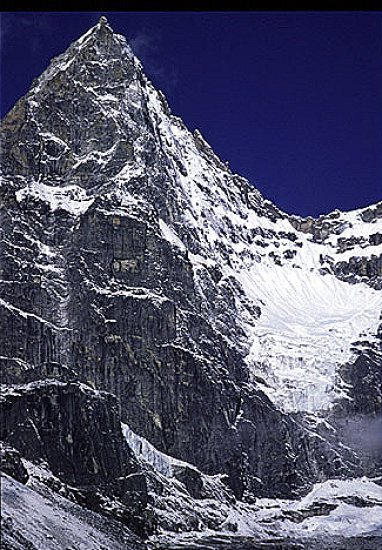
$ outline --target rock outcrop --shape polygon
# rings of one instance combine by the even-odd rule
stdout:
[[[105,392],[99,392],[79,383],[67,383],[56,380],[44,380],[22,385],[13,385],[11,389],[2,392],[2,412],[0,438],[19,450],[24,457],[30,460],[44,460],[53,473],[69,484],[79,486],[97,485],[111,487],[119,479],[138,471],[138,465],[123,436],[115,397]]]

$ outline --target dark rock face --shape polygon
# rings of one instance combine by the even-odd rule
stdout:
[[[334,265],[334,272],[339,279],[352,283],[359,281],[365,282],[371,284],[375,289],[382,290],[382,285],[381,281],[382,273],[382,257],[373,254],[368,258],[351,257],[348,262],[339,262]]]
[[[90,388],[74,383],[62,383],[58,381],[41,381],[21,386],[14,386],[12,390],[3,394],[1,427],[0,438],[14,446],[27,458],[34,460],[41,458],[47,462],[53,473],[68,483],[79,486],[85,485],[105,485],[115,483],[118,478],[138,470],[137,464],[122,435],[115,398],[109,394],[96,392]]]
[[[116,35],[103,21],[56,59],[3,121],[4,142],[1,196],[0,331],[2,381],[9,386],[5,393],[2,437],[30,459],[44,458],[58,477],[76,486],[114,487],[128,507],[135,498],[143,511],[147,503],[146,481],[121,434],[120,419],[166,454],[191,462],[207,474],[227,474],[227,484],[237,497],[294,495],[306,490],[309,484],[325,477],[352,474],[352,462],[340,446],[322,438],[279,408],[260,390],[260,378],[252,377],[246,359],[250,351],[249,334],[263,314],[263,302],[252,299],[236,275],[249,265],[302,268],[298,258],[306,246],[305,237],[309,234],[309,245],[331,241],[327,256],[360,244],[341,237],[350,224],[336,212],[321,220],[288,217],[219,160],[199,133],[190,134],[179,119],[172,116],[163,96],[153,88],[123,38]],[[381,260],[373,255],[355,259],[322,258],[322,269],[346,281],[381,287]],[[177,473],[196,499],[201,493],[200,483],[190,470]],[[362,211],[362,222],[376,225],[381,213],[379,206]],[[99,498],[94,491],[81,493],[87,506],[99,509]],[[349,370],[356,396],[359,365]],[[369,243],[371,251],[381,243],[376,229]],[[373,414],[380,410],[377,391],[372,403]],[[360,414],[370,414],[369,407],[360,403]],[[364,378],[363,395],[368,394],[368,381]]]
[[[382,467],[382,416],[381,412],[382,390],[381,350],[360,346],[356,360],[351,364],[345,366],[343,376],[350,388],[351,400],[339,403],[333,413],[333,420],[338,432],[354,451],[361,461],[363,474],[372,476],[377,475]]]
[[[25,484],[29,480],[29,475],[27,470],[22,462],[20,453],[17,450],[3,442],[2,442],[0,450],[1,468],[1,472],[5,473],[21,483]]]
[[[45,74],[44,82],[37,78],[32,87],[32,93],[38,91],[41,101],[37,103],[23,98],[10,113],[3,125],[5,148],[5,156],[4,169],[6,173],[17,173],[28,177],[42,175],[57,181],[63,177],[70,176],[72,181],[87,182],[91,185],[97,184],[97,172],[89,182],[89,172],[97,171],[96,157],[115,145],[113,169],[106,176],[111,176],[118,172],[129,157],[133,135],[121,134],[119,125],[112,117],[99,112],[98,107],[90,100],[91,94],[86,92],[87,87],[97,90],[107,98],[108,94],[122,94],[136,76],[133,57],[125,56],[125,46],[112,32],[108,25],[98,26],[87,38],[85,48],[81,48],[79,43],[74,43],[69,52],[70,60],[66,66],[55,70],[63,56],[56,59]],[[75,155],[87,155],[92,157],[79,167],[75,167]],[[110,60],[106,71],[97,63],[101,57]],[[138,105],[136,111],[131,113],[131,117],[141,117]],[[85,119],[89,124],[82,124]],[[71,100],[75,94],[75,102]]]
[[[187,490],[192,497],[198,499],[202,498],[203,481],[198,471],[186,466],[174,466],[174,477],[184,484]]]
[[[28,480],[28,473],[20,457],[39,462],[43,461],[55,477],[43,481],[49,488],[70,498],[84,507],[123,523],[142,538],[152,534],[155,524],[154,514],[148,508],[148,489],[139,465],[122,434],[120,418],[116,398],[110,394],[97,391],[78,382],[64,382],[52,378],[13,386],[2,394],[2,416],[0,430],[0,439],[4,441],[2,449],[2,472],[7,474],[24,483]]]

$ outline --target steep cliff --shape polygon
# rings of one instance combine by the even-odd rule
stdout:
[[[1,358],[5,397],[3,438],[30,459],[44,458],[54,474],[67,483],[81,486],[92,462],[92,483],[103,486],[106,474],[116,478],[141,471],[126,442],[121,442],[119,419],[164,454],[189,463],[208,476],[224,475],[228,489],[239,499],[251,500],[255,497],[290,497],[305,493],[313,483],[333,477],[373,474],[379,466],[378,439],[373,435],[381,413],[382,203],[349,213],[335,212],[315,220],[286,215],[220,160],[198,131],[191,133],[177,116],[173,116],[162,93],[154,88],[124,38],[114,33],[104,18],[53,62],[2,121],[3,143],[1,191]],[[75,455],[69,441],[73,415],[77,415],[79,445],[92,438],[94,445],[87,455]],[[357,421],[370,433],[369,443],[355,441],[348,426]],[[192,472],[178,474],[198,494]]]

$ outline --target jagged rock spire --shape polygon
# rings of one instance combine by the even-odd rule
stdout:
[[[100,44],[109,42],[113,40],[116,35],[113,30],[105,16],[101,16],[98,21],[96,25],[95,25],[89,30],[87,34],[92,36],[96,38],[96,41]]]
[[[83,162],[94,164],[96,151],[100,154],[125,141],[126,114],[139,108],[134,107],[130,95],[139,96],[142,102],[140,87],[130,89],[130,83],[137,81],[139,65],[125,39],[112,31],[105,16],[101,16],[97,24],[77,40],[62,54],[52,60],[49,66],[35,82],[28,93],[4,119],[2,129],[5,134],[5,162],[4,171],[56,179],[70,173],[72,178],[82,180],[90,166],[81,175],[76,172]],[[122,155],[118,163],[120,169],[126,160]],[[92,153],[93,157],[86,158]],[[22,138],[18,134],[21,130]]]
[[[108,25],[108,21],[106,17],[105,16],[101,16],[98,23],[100,26],[107,25]]]
[[[101,16],[97,24],[94,28],[94,31],[98,33],[98,34],[102,36],[105,35],[111,35],[115,34],[107,19],[105,16]]]

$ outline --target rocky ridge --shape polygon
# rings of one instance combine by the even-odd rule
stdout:
[[[127,43],[102,20],[53,62],[2,121],[3,141],[1,192],[1,351],[4,415],[1,438],[30,460],[41,460],[79,504],[122,521],[142,537],[159,529],[186,530],[222,526],[208,507],[195,515],[196,502],[211,496],[224,508],[238,499],[250,502],[256,497],[292,497],[306,493],[313,483],[337,476],[376,475],[379,455],[374,435],[381,409],[381,290],[382,280],[381,237],[382,203],[350,213],[335,212],[315,220],[286,215],[222,163],[197,130],[192,135],[179,118],[172,115],[163,94],[154,89]],[[155,448],[154,456],[168,456],[178,462],[167,477],[144,457],[144,464],[131,450],[138,438]],[[359,421],[371,437],[360,443],[349,437],[349,423]],[[174,513],[182,500],[189,499],[188,512],[166,523],[169,509]],[[92,428],[73,431],[73,418]],[[120,421],[127,426],[127,443],[121,432]]]

